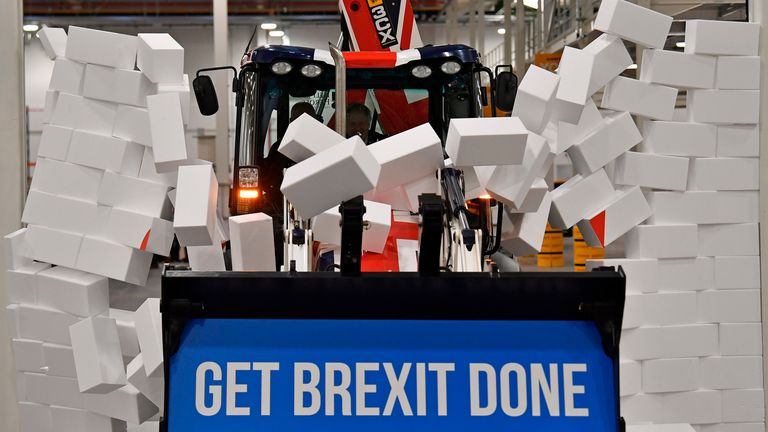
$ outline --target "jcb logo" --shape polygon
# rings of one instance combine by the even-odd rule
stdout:
[[[377,33],[382,48],[386,48],[397,45],[398,41],[394,35],[394,28],[383,3],[384,0],[367,0],[367,2]]]

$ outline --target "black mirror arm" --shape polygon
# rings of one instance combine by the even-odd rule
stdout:
[[[215,67],[199,69],[196,73],[196,77],[199,77],[203,72],[207,72],[223,70],[229,70],[233,71],[234,75],[232,88],[234,93],[236,93],[240,90],[240,86],[238,77],[238,73],[237,69],[232,66],[221,66],[219,67]]]
[[[483,66],[479,66],[474,70],[477,72],[484,72],[488,75],[489,79],[489,85],[491,100],[491,107],[492,117],[496,117],[497,115],[496,99],[495,86],[495,82],[494,75],[490,68]]]

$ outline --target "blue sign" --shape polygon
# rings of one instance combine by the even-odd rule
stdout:
[[[463,321],[202,319],[190,321],[182,336],[180,348],[170,361],[168,421],[169,431],[335,431],[556,431],[613,432],[617,430],[617,405],[613,362],[604,352],[594,323],[577,321]]]

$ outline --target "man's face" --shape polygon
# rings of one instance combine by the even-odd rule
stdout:
[[[347,138],[351,137],[358,134],[364,142],[368,144],[368,130],[370,126],[370,120],[364,113],[356,112],[348,113],[347,120]]]

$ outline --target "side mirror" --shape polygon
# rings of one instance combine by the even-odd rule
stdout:
[[[511,70],[507,71],[497,72],[495,83],[496,103],[496,107],[504,111],[511,112],[513,109],[515,102],[518,85],[518,77]]]
[[[198,75],[193,81],[193,87],[195,95],[201,114],[205,116],[210,116],[216,113],[219,109],[219,104],[214,84],[210,76],[206,75]]]

